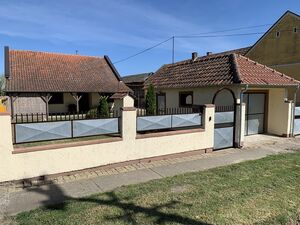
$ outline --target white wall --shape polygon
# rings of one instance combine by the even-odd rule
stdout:
[[[214,107],[210,107],[205,109],[204,121],[205,129],[187,133],[180,133],[166,136],[146,137],[147,138],[139,137],[137,140],[136,127],[136,111],[128,108],[129,111],[123,111],[122,118],[122,137],[118,141],[70,147],[66,144],[64,148],[60,147],[39,151],[32,151],[24,153],[13,154],[14,150],[12,143],[12,137],[10,115],[0,114],[0,122],[1,126],[0,133],[1,138],[0,147],[0,182],[12,180],[16,180],[44,175],[60,173],[105,165],[113,163],[177,153],[188,151],[204,149],[209,149],[213,148]]]
[[[221,87],[212,87],[210,88],[198,88],[188,89],[190,88],[184,89],[160,89],[156,91],[166,93],[166,107],[169,108],[175,108],[179,107],[179,92],[193,91],[193,104],[196,105],[212,104],[212,102],[214,95],[220,88]],[[223,90],[225,91],[220,92],[216,99],[215,105],[232,105],[233,103],[231,92]],[[237,97],[238,91],[239,89],[235,87],[231,88],[230,88],[235,94],[236,99]]]

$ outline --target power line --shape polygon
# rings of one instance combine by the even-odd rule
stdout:
[[[216,33],[220,33],[232,31],[242,30],[256,28],[267,26],[273,25],[271,24],[261,24],[263,25],[259,25],[253,26],[243,27],[228,29],[216,31],[206,32],[204,32],[196,34],[184,35],[187,36],[192,36],[203,35]]]
[[[127,60],[141,54],[154,48],[157,47],[162,44],[174,38],[172,37],[169,38],[155,45],[141,51],[135,54],[129,56],[123,59],[117,61],[112,64],[116,64]]]
[[[179,36],[175,36],[175,38],[205,38],[222,37],[226,37],[239,36],[256,35],[260,34],[264,34],[266,32],[255,32],[251,33],[241,33],[233,34],[217,35],[193,35]]]
[[[116,64],[127,60],[144,53],[165,43],[171,40],[172,40],[172,49],[173,47],[172,54],[172,62],[174,62],[174,51],[175,45],[174,47],[175,38],[205,38],[224,37],[240,36],[253,35],[262,34],[265,32],[245,33],[234,34],[220,35],[204,35],[207,34],[220,33],[224,32],[240,30],[247,29],[251,29],[265,26],[272,25],[270,24],[261,24],[263,25],[250,26],[246,27],[242,27],[230,29],[216,31],[208,32],[201,33],[192,35],[187,35],[173,36],[148,48],[145,49],[134,54],[114,62],[112,63],[115,64]]]

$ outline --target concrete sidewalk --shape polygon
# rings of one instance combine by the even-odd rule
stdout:
[[[200,171],[220,166],[228,165],[248,160],[253,160],[262,158],[268,155],[281,153],[300,148],[300,139],[296,138],[292,139],[280,138],[262,135],[247,137],[246,142],[246,146],[242,149],[228,149],[201,155],[176,159],[158,161],[154,163],[144,163],[131,170],[127,169],[118,169],[115,174],[101,174],[101,176],[93,176],[89,178],[79,179],[75,179],[72,181],[52,182],[51,184],[19,190],[13,190],[8,187],[0,189],[0,214],[5,215],[12,215],[20,212],[34,209],[38,207],[59,203],[71,198],[76,198],[98,193],[112,190],[118,187],[125,185],[141,183],[147,181],[189,172]]]

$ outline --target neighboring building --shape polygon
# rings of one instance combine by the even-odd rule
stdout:
[[[300,81],[300,16],[288,10],[276,23],[274,23],[268,31],[248,50],[245,56],[277,70],[290,76]]]
[[[117,92],[132,92],[121,80],[120,76],[108,57],[109,56],[98,57],[75,55],[17,50],[11,50],[5,46],[5,75],[6,79],[5,90],[6,94],[10,97],[10,106],[12,114],[29,113],[61,113],[73,111],[84,112],[97,106],[100,95],[111,95]]]
[[[300,16],[288,10],[277,22],[273,24],[269,30],[253,45],[245,55],[245,56],[277,70],[290,76],[300,81]],[[300,93],[298,92],[297,100],[297,104],[300,105]]]
[[[123,77],[122,78],[123,82],[130,88],[132,89],[136,98],[134,103],[135,107],[141,108],[145,106],[145,95],[144,84],[145,82],[148,78],[150,76],[154,73],[151,72],[150,73],[146,73],[140,74],[130,75]]]
[[[290,133],[290,121],[284,125],[280,125],[281,121],[286,121],[286,118],[292,118],[292,110],[287,111],[283,110],[287,101],[287,87],[295,92],[299,84],[298,81],[281,73],[274,70],[240,55],[227,53],[216,54],[198,58],[194,52],[192,58],[187,60],[171,64],[164,65],[146,81],[146,86],[153,84],[156,90],[157,96],[157,105],[158,111],[163,111],[168,108],[189,107],[196,107],[199,105],[210,103],[214,104],[218,107],[235,106],[240,103],[241,98],[246,105],[246,110],[240,119],[244,118],[245,128],[245,134],[268,133],[272,133],[274,126],[282,126],[283,130],[282,133],[275,133],[278,135],[286,135]]]

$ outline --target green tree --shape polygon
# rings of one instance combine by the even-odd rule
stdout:
[[[156,110],[156,103],[154,87],[151,83],[147,89],[146,98],[146,111],[148,115],[154,115]]]
[[[3,75],[0,75],[0,96],[4,96],[5,95],[4,91],[5,79]]]
[[[101,117],[109,117],[109,108],[107,100],[109,98],[106,96],[100,96],[99,104],[97,108],[97,114]]]

